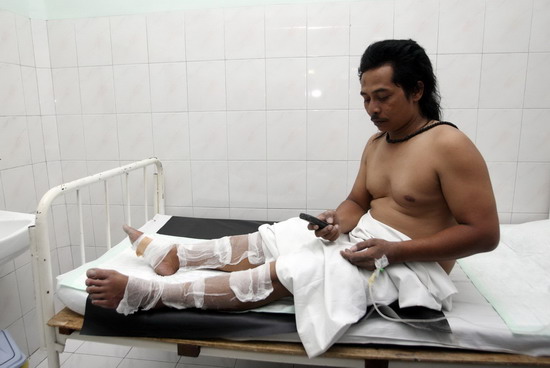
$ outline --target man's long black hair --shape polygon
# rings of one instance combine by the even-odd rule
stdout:
[[[440,100],[436,79],[431,62],[424,49],[414,41],[410,40],[386,40],[373,43],[367,48],[362,57],[358,71],[360,79],[365,71],[387,65],[393,66],[393,83],[403,88],[407,98],[418,89],[418,81],[422,82],[424,86],[423,96],[419,101],[420,112],[425,118],[433,120],[440,120],[441,115]]]

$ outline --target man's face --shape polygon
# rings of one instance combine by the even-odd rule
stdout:
[[[392,79],[393,75],[393,67],[390,65],[384,65],[375,69],[368,70],[361,75],[361,94],[364,99],[364,106],[371,119],[380,131],[394,131],[402,127],[410,121],[419,115],[418,102],[421,96],[421,92],[413,94],[407,98],[406,94],[402,88],[393,83]]]

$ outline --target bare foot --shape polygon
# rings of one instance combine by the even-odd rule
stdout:
[[[113,270],[107,270],[94,268],[87,271],[86,292],[89,294],[93,304],[102,307],[112,309],[116,309],[123,298],[128,280],[128,276],[122,274]]]
[[[177,253],[177,249],[174,245],[167,253],[160,263],[154,269],[157,274],[163,276],[167,276],[175,274],[179,269],[179,259]],[[123,225],[123,229],[127,234],[131,242],[134,243],[144,233],[136,229],[127,225]],[[144,237],[139,243],[136,248],[136,256],[143,256],[146,249],[152,241],[152,239],[148,237]]]

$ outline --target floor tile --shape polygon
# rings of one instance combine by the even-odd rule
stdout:
[[[233,368],[236,363],[236,359],[216,357],[200,356],[196,358],[190,357],[181,357],[178,363],[181,364],[193,365],[202,366],[211,366],[229,368]]]
[[[176,368],[176,363],[170,362],[153,361],[149,360],[128,359],[124,359],[117,368]]]
[[[123,358],[100,356],[95,355],[79,354],[73,354],[63,363],[61,365],[62,368],[99,368],[97,367],[106,368],[115,368],[119,365]]]
[[[104,343],[90,342],[84,342],[76,351],[76,353],[81,354],[104,356],[124,358],[127,355],[131,348],[126,346],[109,344]]]
[[[179,357],[176,352],[172,352],[155,349],[143,348],[139,348],[133,347],[125,358],[134,359],[149,360],[154,361],[169,362],[178,363]]]

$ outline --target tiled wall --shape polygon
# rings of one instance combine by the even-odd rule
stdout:
[[[0,208],[31,213],[47,188],[65,181],[154,155],[162,159],[166,168],[168,213],[186,215],[280,220],[304,210],[314,212],[336,206],[345,197],[355,177],[363,145],[374,130],[362,107],[356,70],[360,54],[371,41],[387,38],[414,38],[425,47],[435,64],[443,98],[444,118],[454,122],[476,143],[489,165],[502,223],[517,222],[548,217],[550,198],[550,52],[550,0],[371,0],[367,1],[195,10],[182,12],[45,21],[32,20],[7,12],[0,12]],[[28,254],[0,267],[0,328],[7,328],[29,352],[37,348],[36,336],[31,332],[34,315]],[[58,263],[55,272],[72,267],[71,241],[61,225],[56,227]],[[99,204],[101,198],[91,193],[86,203]],[[118,211],[114,223],[123,222],[123,211]],[[67,217],[57,216],[58,223],[67,223]]]

